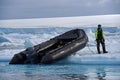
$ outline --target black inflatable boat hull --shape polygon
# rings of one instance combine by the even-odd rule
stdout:
[[[83,31],[85,30],[79,29],[75,29],[70,31],[69,31],[63,34],[49,40],[33,47],[31,48],[27,48],[26,50],[14,55],[14,56],[10,62],[10,64],[31,64],[46,63],[44,64],[52,63],[65,58],[71,55],[72,53],[73,55],[76,51],[80,50],[85,47],[88,41],[88,38],[85,32]],[[56,47],[57,44],[58,46],[58,41],[62,41],[63,45],[60,47]]]

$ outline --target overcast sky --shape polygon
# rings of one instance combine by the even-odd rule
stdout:
[[[113,14],[120,14],[120,0],[0,0],[0,20],[5,19],[18,19],[35,18],[42,18],[57,17],[61,17],[78,16],[83,16],[96,15]]]

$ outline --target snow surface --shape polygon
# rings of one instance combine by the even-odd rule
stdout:
[[[0,43],[0,61],[4,60],[8,60],[9,61],[13,56],[15,54],[21,51],[25,50],[26,47],[30,47],[34,45],[40,44],[40,43],[48,40],[53,37],[61,34],[67,31],[72,29],[81,28],[85,30],[89,38],[89,41],[86,47],[83,49],[79,51],[74,55],[73,55],[70,57],[65,61],[63,62],[71,63],[94,64],[120,64],[120,51],[119,47],[120,43],[120,29],[117,27],[103,27],[103,29],[105,32],[106,47],[109,52],[110,53],[104,54],[97,54],[95,39],[94,32],[96,28],[97,27],[89,27],[85,28],[83,27],[65,28],[66,27],[56,28],[52,27],[50,28],[21,28],[21,31],[19,28],[14,29],[10,29],[6,28],[3,30],[3,28],[0,28],[3,34],[2,36],[8,39],[10,41],[8,42],[4,42]],[[28,30],[32,31],[33,32],[28,32]],[[19,29],[19,32],[15,30]],[[36,32],[38,30],[41,32]]]
[[[22,28],[20,27],[25,28],[33,28],[37,27],[35,28],[44,27],[74,27],[78,26],[87,27],[91,27],[95,26],[94,27],[99,24],[103,24],[101,25],[108,27],[106,26],[120,27],[120,14],[116,14],[112,15],[104,15],[88,16],[84,16],[70,17],[66,17],[50,18],[43,18],[27,19],[22,19],[6,20],[0,20],[0,27],[7,28]]]
[[[120,51],[119,47],[120,43],[120,14],[115,14],[117,15],[109,15],[91,16],[73,17],[52,18],[31,19],[27,19],[11,20],[0,20],[0,61],[3,60],[10,60],[13,56],[15,54],[19,52],[24,50],[25,48],[30,47],[34,45],[40,44],[40,43],[48,40],[69,30],[73,29],[80,28],[84,29],[87,34],[89,38],[89,41],[86,47],[83,49],[79,51],[74,55],[73,55],[66,60],[68,62],[76,63],[91,64],[120,64]],[[102,24],[103,25],[103,29],[105,33],[106,47],[109,52],[108,54],[97,54],[95,38],[94,34],[96,27],[98,24]]]

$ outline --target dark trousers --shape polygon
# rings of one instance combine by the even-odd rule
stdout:
[[[107,52],[106,51],[105,46],[105,42],[101,40],[97,40],[97,50],[99,54],[100,52],[100,43],[102,45],[103,53]]]

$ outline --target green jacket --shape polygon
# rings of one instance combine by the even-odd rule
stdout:
[[[98,39],[98,30],[96,30],[95,33],[95,38]],[[102,39],[104,39],[104,32],[102,30]]]

